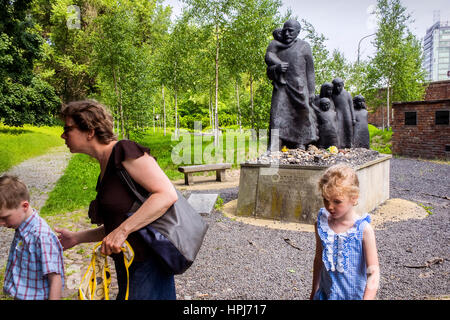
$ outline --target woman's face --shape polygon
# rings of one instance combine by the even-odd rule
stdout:
[[[65,144],[69,149],[71,153],[78,153],[82,152],[83,143],[87,142],[86,137],[87,133],[80,130],[76,125],[72,118],[68,117],[65,120],[64,131],[60,138],[65,139]]]

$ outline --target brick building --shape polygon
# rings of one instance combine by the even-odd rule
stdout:
[[[450,80],[443,81],[438,81],[427,84],[425,95],[425,101],[445,99],[450,99]],[[383,124],[383,118],[385,121],[386,126],[386,106],[381,106],[375,110],[368,105],[368,123],[369,123],[379,128],[381,128]]]
[[[403,155],[411,157],[433,158],[450,159],[450,127],[449,123],[450,103],[450,80],[438,81],[427,84],[424,101],[402,102],[394,102],[392,106],[393,114],[391,120],[391,124],[393,133],[392,138],[392,153],[396,155]],[[384,124],[386,125],[386,107],[383,106],[374,111],[368,105],[368,122],[376,127],[381,128],[383,124],[383,117],[385,120]]]
[[[369,106],[367,106],[368,110],[368,123],[373,125],[377,127],[378,128],[382,128],[383,124],[383,118],[385,122],[385,126],[386,124],[386,115],[385,117],[386,111],[386,106],[381,106],[375,110]]]
[[[433,100],[446,99],[450,99],[450,80],[446,80],[448,81],[441,81],[431,82],[426,89],[425,100]]]
[[[392,124],[393,135],[392,136],[392,153],[396,155],[402,155],[411,157],[432,158],[450,159],[450,98],[443,99],[409,102],[393,103],[394,117]]]

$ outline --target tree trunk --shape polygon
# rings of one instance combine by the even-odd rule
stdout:
[[[123,138],[127,137],[126,136],[125,128],[124,123],[124,117],[122,101],[121,91],[119,88],[118,82],[120,82],[120,79],[117,78],[116,73],[114,67],[113,69],[113,75],[114,85],[117,97],[118,97],[119,103],[118,107],[119,109],[119,120],[121,125],[122,137]]]
[[[236,81],[236,94],[237,104],[238,118],[238,122],[240,133],[242,133],[241,116],[240,106],[239,95],[239,85],[237,79]]]
[[[165,101],[164,88],[164,84],[162,87],[162,92],[163,106],[164,128],[164,136],[166,136],[166,110]]]
[[[387,130],[389,130],[390,126],[390,114],[389,110],[390,104],[389,106],[390,100],[390,92],[389,88],[390,84],[390,82],[388,79],[387,90],[387,104],[386,108],[387,124]]]
[[[175,104],[175,137],[178,138],[178,121],[177,104],[177,91],[175,88],[174,92]]]
[[[214,125],[215,121],[213,121],[213,114],[212,97],[212,90],[210,85],[209,88],[209,115],[210,125],[214,133]]]
[[[218,28],[219,28],[218,24],[216,24],[216,46],[215,67],[215,131],[214,146],[218,145],[219,128],[218,119],[218,97],[219,75],[219,32]]]
[[[250,76],[250,90],[251,108],[251,116],[252,128],[254,131],[255,127],[254,110],[254,106],[253,89],[253,78],[251,74]]]

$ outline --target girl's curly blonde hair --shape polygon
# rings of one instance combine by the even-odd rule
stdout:
[[[328,168],[324,173],[320,179],[318,185],[321,192],[324,197],[328,198],[332,195],[345,195],[351,197],[359,197],[359,180],[356,173],[354,169],[344,164],[338,164]]]

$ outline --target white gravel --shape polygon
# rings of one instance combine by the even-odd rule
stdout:
[[[308,299],[310,293],[315,243],[314,233],[271,229],[250,225],[235,221],[223,216],[220,212],[214,212],[206,219],[210,225],[205,241],[193,266],[185,274],[176,276],[178,299]],[[391,187],[390,198],[402,198],[430,207],[433,214],[424,219],[414,219],[397,222],[387,223],[385,229],[376,231],[381,273],[380,288],[378,292],[378,300],[402,299],[449,298],[450,226],[449,211],[450,205],[450,165],[400,158],[391,158]],[[218,193],[226,203],[237,198],[238,188],[221,190],[211,190],[207,192]],[[426,262],[435,258],[443,258],[442,262],[425,267]],[[293,248],[283,239],[290,239],[300,250]],[[405,266],[423,266],[419,268],[411,268]]]

